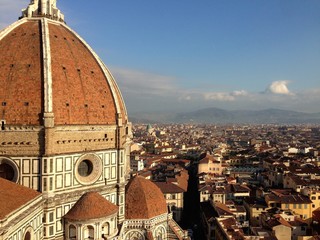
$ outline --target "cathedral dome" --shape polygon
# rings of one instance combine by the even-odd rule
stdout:
[[[115,81],[108,69],[86,42],[64,23],[62,14],[57,10],[55,1],[50,1],[51,5],[43,10],[41,5],[48,1],[32,1],[28,8],[24,11],[21,19],[0,32],[0,114],[1,124],[12,125],[101,125],[117,124],[121,118],[122,122],[127,122],[127,114],[121,94]]]
[[[131,179],[126,188],[126,219],[148,219],[167,213],[167,207],[165,199],[163,194],[159,188],[153,183],[151,181],[139,176]]]
[[[70,210],[64,217],[65,219],[72,220],[80,221],[96,219],[107,217],[116,214],[118,211],[118,207],[107,200],[97,192],[88,192],[83,195],[75,204]]]

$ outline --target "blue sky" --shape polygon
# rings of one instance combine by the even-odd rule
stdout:
[[[64,14],[67,24],[84,38],[104,61],[114,75],[123,95],[129,112],[148,111],[162,111],[167,110],[180,112],[209,107],[217,107],[227,109],[257,109],[276,108],[309,112],[320,112],[320,0],[161,0],[120,0],[116,1],[106,0],[58,0],[58,6]],[[0,0],[0,27],[2,28],[15,21],[20,14],[20,10],[28,5],[29,0]]]

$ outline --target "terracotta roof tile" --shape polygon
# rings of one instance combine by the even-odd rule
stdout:
[[[86,220],[97,219],[109,216],[114,214],[118,212],[118,207],[107,200],[97,192],[88,192],[83,195],[69,211],[64,217],[65,218],[71,220]]]
[[[220,218],[221,217],[222,217],[226,215],[232,216],[234,215],[232,211],[231,211],[229,207],[224,204],[219,202],[215,202],[214,205],[214,207],[217,212]]]
[[[126,189],[126,219],[149,219],[154,217],[168,212],[166,202],[163,194],[159,188],[155,184],[148,180],[140,176],[136,176],[128,182]]]
[[[178,186],[172,183],[164,182],[154,182],[161,190],[164,194],[167,193],[182,193],[186,191],[184,190]]]
[[[127,114],[121,94],[112,76],[103,72],[109,72],[106,67],[99,64],[98,60],[82,40],[62,24],[55,24],[48,22],[49,40],[51,51],[52,86],[52,95],[54,119],[56,125],[95,124],[115,124],[117,115],[116,102],[117,100],[124,122],[127,122]],[[28,20],[12,28],[0,41],[0,86],[0,105],[1,119],[7,120],[5,124],[43,125],[44,101],[43,87],[44,82],[42,61],[43,57],[41,21],[37,19]]]
[[[41,96],[41,84],[43,80],[41,72],[42,71],[40,54],[41,50],[39,30],[40,26],[38,21],[30,21],[19,26],[14,29],[0,41],[0,86],[0,100],[3,104],[0,105],[1,119],[5,119],[7,124],[25,124],[40,125],[42,121],[41,119],[41,115],[43,103]]]
[[[12,212],[18,209],[41,195],[42,194],[34,190],[20,185],[9,181],[2,178],[0,178],[0,219],[2,219]]]

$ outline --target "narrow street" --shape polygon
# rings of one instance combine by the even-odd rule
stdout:
[[[205,238],[204,234],[203,233],[203,227],[201,221],[200,206],[200,202],[198,188],[198,176],[197,178],[198,165],[196,164],[192,164],[189,169],[189,178],[188,191],[185,193],[184,204],[183,220],[181,225],[185,229],[192,229],[193,233],[193,239],[198,240],[204,240]]]

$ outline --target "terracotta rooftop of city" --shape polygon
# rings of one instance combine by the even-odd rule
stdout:
[[[118,212],[118,207],[107,200],[97,192],[88,192],[83,195],[69,211],[64,217],[65,218],[71,220],[88,220],[97,219],[105,217],[110,216]]]
[[[167,213],[167,207],[165,199],[163,194],[159,188],[155,184],[148,180],[140,176],[137,176],[131,179],[126,188],[126,219],[148,219]]]
[[[0,178],[0,212],[0,220],[4,218],[9,214],[16,210],[25,205],[29,202],[32,201],[41,195],[40,193],[36,191],[9,181],[2,178]]]
[[[170,182],[155,182],[155,183],[161,190],[164,194],[169,193],[181,193],[185,192],[185,190],[178,186]]]

